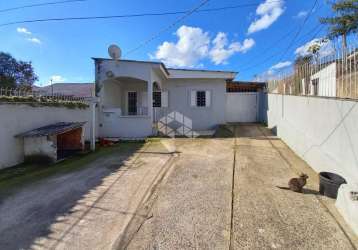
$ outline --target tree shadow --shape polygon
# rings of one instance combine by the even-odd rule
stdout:
[[[48,239],[53,247],[62,242],[67,234],[72,234],[71,229],[76,226],[82,226],[78,223],[82,221],[87,214],[94,209],[99,213],[107,208],[98,207],[98,201],[110,190],[112,185],[120,179],[125,171],[130,171],[129,164],[134,160],[134,154],[143,151],[143,143],[129,143],[124,151],[119,145],[118,151],[115,151],[109,155],[101,156],[88,164],[88,166],[69,172],[59,173],[34,183],[28,183],[18,190],[5,198],[0,204],[0,249],[30,249],[35,245],[39,246],[43,243],[38,241],[38,239]],[[104,182],[106,178],[110,178],[117,173],[116,179],[110,184]],[[55,224],[60,224],[63,228],[55,230],[51,227]],[[53,234],[62,236],[54,238]],[[52,248],[46,244],[45,248]],[[92,220],[86,217],[85,220]],[[86,202],[90,200],[90,205]],[[80,212],[77,207],[81,207]],[[126,210],[121,212],[125,214]],[[67,221],[70,216],[71,220]]]

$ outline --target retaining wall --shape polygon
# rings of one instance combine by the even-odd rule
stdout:
[[[274,129],[279,137],[284,141],[314,169],[318,172],[323,171],[328,171],[337,173],[341,175],[350,183],[358,184],[358,102],[331,98],[324,98],[300,96],[294,96],[274,94],[267,94],[266,103],[265,107],[267,111],[267,122],[269,127]]]

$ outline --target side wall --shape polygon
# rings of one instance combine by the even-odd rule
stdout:
[[[48,156],[49,157],[55,162],[57,159],[57,154],[56,135],[52,136],[48,141],[47,136],[38,137],[34,137],[24,138],[24,155],[27,156],[35,155],[39,154]]]
[[[193,128],[195,130],[205,130],[214,129],[219,124],[225,123],[226,97],[226,85],[225,80],[221,79],[172,79],[162,85],[163,90],[168,92],[168,110],[173,111],[178,111],[192,120]],[[210,107],[191,107],[190,102],[190,94],[192,90],[209,90],[211,93],[211,103]]]
[[[24,143],[23,139],[13,137],[20,133],[58,122],[87,122],[85,125],[85,139],[90,141],[91,129],[91,109],[73,109],[54,107],[32,107],[28,105],[20,104],[0,104],[0,111],[0,169],[18,164],[22,162],[24,158]]]
[[[329,171],[337,173],[341,175],[350,183],[358,183],[358,111],[357,102],[352,101],[324,98],[268,94],[267,101],[267,118],[268,126],[277,131],[277,135],[282,139],[313,168],[318,172],[323,171]]]

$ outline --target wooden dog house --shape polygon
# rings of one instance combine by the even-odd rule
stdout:
[[[85,122],[60,122],[55,124],[49,125],[42,127],[17,135],[16,137],[24,139],[24,153],[25,157],[37,156],[46,157],[50,159],[54,162],[69,156],[75,153],[84,149],[84,126]]]

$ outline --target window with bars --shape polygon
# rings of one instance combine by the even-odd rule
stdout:
[[[157,92],[153,92],[153,107],[160,107],[162,106],[161,99],[161,92],[155,91]]]
[[[206,105],[206,92],[204,91],[197,91],[196,94],[196,106],[199,107],[205,107]]]
[[[135,92],[128,92],[128,115],[137,115],[137,93]]]

